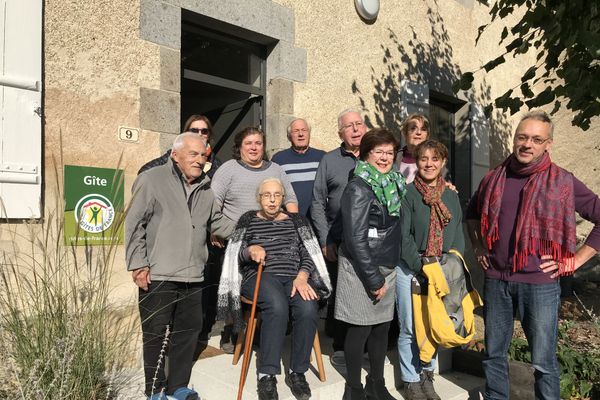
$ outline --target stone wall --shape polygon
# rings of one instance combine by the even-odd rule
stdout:
[[[471,0],[425,0],[421,2],[382,1],[380,15],[374,23],[367,23],[358,16],[352,1],[242,0],[116,0],[108,2],[65,0],[46,0],[44,35],[44,110],[45,204],[48,210],[56,209],[55,160],[68,164],[125,169],[126,201],[138,167],[163,152],[179,129],[181,9],[187,9],[277,40],[267,59],[267,132],[270,148],[286,148],[285,126],[295,116],[308,118],[313,127],[313,145],[328,150],[338,146],[336,118],[341,110],[351,106],[364,107],[370,126],[384,125],[396,131],[400,120],[400,80],[405,79],[428,84],[431,90],[451,96],[450,85],[462,72],[475,70],[484,62],[501,53],[498,38],[505,22],[496,21],[475,46],[476,29],[489,21],[488,9]],[[552,155],[559,164],[572,171],[595,191],[600,192],[598,119],[586,134],[570,125],[570,112],[560,112],[556,117],[557,127]],[[512,60],[489,73],[477,72],[474,91],[463,96],[469,102],[484,104],[518,83],[521,75],[535,60],[529,53]],[[492,120],[490,145],[492,165],[501,161],[510,151],[510,138],[518,117],[496,112]],[[122,247],[115,257],[116,284],[125,296],[135,292],[124,266]],[[129,143],[118,140],[118,126],[141,128],[139,143]],[[58,182],[63,172],[58,166]]]
[[[140,39],[139,31],[140,17],[140,1],[83,2],[74,0],[45,0],[44,51],[44,122],[45,190],[44,203],[47,218],[53,212],[62,212],[56,189],[57,178],[54,172],[57,163],[58,181],[62,180],[61,164],[125,169],[125,197],[128,202],[132,182],[139,166],[160,153],[158,129],[141,130],[138,143],[121,142],[118,138],[118,126],[140,127],[140,102],[145,90],[161,89],[160,61],[163,51],[160,46]],[[114,282],[119,296],[128,297],[134,293],[129,275],[125,271],[123,246],[119,246],[115,259],[115,271]]]

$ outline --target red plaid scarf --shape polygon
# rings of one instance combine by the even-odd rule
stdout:
[[[559,262],[559,274],[566,275],[574,272],[574,255],[576,248],[576,235],[575,204],[572,175],[551,162],[549,154],[545,152],[536,162],[529,164],[521,164],[514,155],[509,156],[503,163],[488,173],[483,179],[479,190],[478,205],[481,216],[481,232],[486,241],[489,250],[498,238],[498,220],[506,177],[507,168],[519,175],[529,177],[522,191],[522,199],[517,219],[515,251],[513,262],[513,273],[525,267],[529,254],[550,255]]]
[[[417,174],[414,181],[415,187],[423,197],[423,202],[431,208],[427,244],[424,256],[442,256],[444,236],[443,238],[444,229],[448,224],[452,217],[451,213],[441,199],[443,193],[446,187],[444,179],[439,176],[435,186],[430,186],[422,180],[422,178]]]

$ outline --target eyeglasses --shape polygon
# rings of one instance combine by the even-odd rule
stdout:
[[[518,144],[522,144],[526,143],[531,139],[532,142],[536,145],[541,145],[551,139],[549,138],[543,138],[535,136],[536,137],[530,137],[526,135],[522,134],[520,134],[515,136],[515,142]]]
[[[342,126],[342,130],[345,130],[349,128],[355,128],[357,129],[363,126],[363,122],[359,121],[355,122],[352,122]]]
[[[385,155],[391,158],[394,158],[395,154],[395,152],[393,151],[388,151],[376,150],[372,150],[369,152],[379,158],[382,158],[384,154]]]
[[[277,193],[261,193],[259,194],[262,200],[263,199],[273,199],[277,200],[282,198],[283,196],[283,194],[279,192],[275,192]]]
[[[197,134],[199,133],[203,135],[208,135],[210,134],[210,130],[207,128],[190,128],[189,131]]]

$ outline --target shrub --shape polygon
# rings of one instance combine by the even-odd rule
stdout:
[[[117,245],[113,244],[102,246],[69,246],[63,244],[63,216],[59,199],[56,212],[47,212],[43,222],[33,221],[8,229],[13,249],[0,253],[0,353],[4,361],[0,371],[0,398],[23,399],[113,399],[129,380],[124,368],[132,359],[132,343],[137,338],[132,319],[122,317],[132,313],[109,303],[112,268]],[[123,224],[122,220],[113,224]]]
[[[600,355],[587,352],[581,352],[574,349],[567,331],[571,326],[573,322],[564,320],[559,323],[557,356],[561,371],[560,386],[561,394],[561,398],[572,399],[585,399],[596,398],[600,391]],[[531,363],[531,354],[526,340],[515,338],[511,342],[509,350],[509,357],[514,360]]]

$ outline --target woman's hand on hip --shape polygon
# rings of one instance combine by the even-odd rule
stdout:
[[[303,300],[307,301],[314,300],[318,300],[318,296],[314,290],[308,282],[309,274],[305,271],[300,271],[298,275],[294,280],[292,284],[292,289],[290,297],[293,297],[297,292]]]

